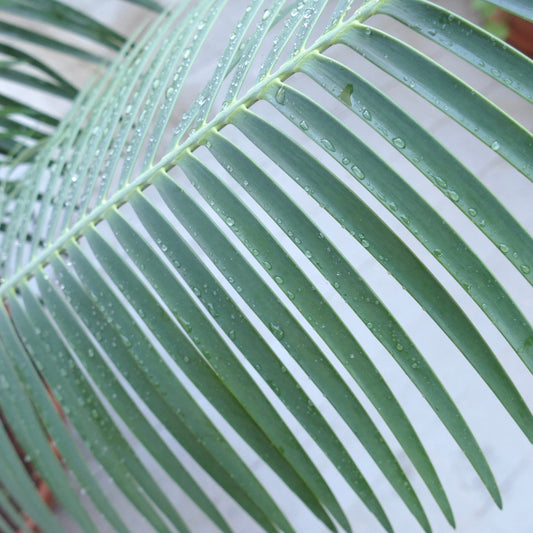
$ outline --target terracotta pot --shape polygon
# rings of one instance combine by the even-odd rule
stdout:
[[[533,23],[516,16],[508,14],[506,14],[509,31],[506,41],[533,59]]]
[[[515,15],[499,9],[494,9],[496,10],[481,22],[489,31],[493,31],[504,40],[533,59],[533,23]],[[505,35],[500,35],[501,32]]]

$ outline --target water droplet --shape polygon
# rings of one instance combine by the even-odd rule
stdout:
[[[284,331],[278,324],[271,322],[269,324],[269,328],[270,330],[277,339],[280,340],[284,337]]]
[[[529,274],[531,271],[530,267],[527,265],[524,264],[520,265],[520,270],[525,274]]]
[[[435,249],[433,252],[433,253],[437,258],[442,256],[443,253],[442,250],[438,249]]]
[[[313,258],[312,257],[312,254],[310,250],[306,250],[305,252],[305,256],[309,259]]]
[[[459,201],[460,198],[457,192],[453,191],[449,191],[448,193],[448,197],[453,201],[455,202]]]
[[[268,261],[264,261],[263,264],[264,266],[267,270],[271,270],[272,268],[272,266],[270,262]]]
[[[285,101],[285,89],[282,85],[277,91],[275,95],[275,98],[278,103],[282,105],[284,105]]]
[[[498,247],[504,253],[508,253],[509,251],[509,247],[504,243],[500,243]]]
[[[283,278],[277,275],[273,277],[275,278],[273,279],[277,282],[276,283],[280,284],[280,285],[284,283],[284,282]]]
[[[167,88],[165,95],[167,99],[171,99],[174,94],[174,88],[172,87],[168,87],[170,88]]]
[[[491,145],[491,147],[494,151],[498,151],[500,148],[500,143],[498,141],[494,141]]]
[[[231,329],[228,333],[229,338],[232,340],[234,340],[236,336],[235,330]]]
[[[437,185],[442,188],[446,188],[447,187],[447,183],[444,179],[439,176],[435,176],[435,178],[434,178]]]
[[[400,149],[401,149],[405,148],[406,144],[404,140],[400,137],[397,137],[392,140],[392,141],[395,146]]]
[[[227,217],[226,220],[226,224],[227,222],[228,226],[233,227],[235,223],[234,219],[230,217]]]
[[[152,88],[155,90],[159,87],[160,83],[160,80],[159,79],[155,79],[152,84]]]
[[[428,35],[433,36],[435,36],[437,33],[438,32],[434,29],[430,29],[427,31]]]
[[[332,152],[336,151],[335,150],[335,147],[332,142],[328,139],[326,138],[322,138],[321,141],[322,145],[328,150]]]
[[[304,120],[303,120],[299,123],[299,127],[303,130],[305,131],[309,129],[309,127],[308,123]]]
[[[397,343],[396,345],[396,349],[399,351],[403,351],[404,348],[402,344],[401,343]]]
[[[348,158],[344,157],[342,160],[342,164],[347,165],[351,162],[350,161]]]
[[[372,116],[371,112],[367,109],[365,109],[367,108],[363,109],[362,115],[364,119],[369,121],[372,120]]]
[[[477,213],[476,209],[472,208],[470,208],[468,209],[468,213],[471,217],[475,217],[477,214]]]
[[[369,241],[363,238],[361,241],[361,245],[365,248],[368,248],[370,245]]]
[[[364,173],[358,166],[354,165],[352,165],[351,170],[353,174],[357,179],[362,180],[365,178],[365,174]]]
[[[271,10],[270,9],[266,9],[263,14],[262,19],[263,21],[268,19],[269,18],[271,14]]]
[[[189,55],[190,57],[191,50],[192,49],[188,48],[186,49],[185,50],[183,56],[184,59],[188,59]]]

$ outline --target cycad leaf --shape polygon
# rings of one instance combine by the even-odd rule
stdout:
[[[66,99],[74,99],[78,89],[63,79],[68,73],[52,67],[26,53],[27,44],[36,45],[44,50],[52,50],[92,64],[106,62],[106,55],[84,48],[76,43],[76,37],[82,36],[102,47],[115,51],[120,49],[126,41],[124,37],[112,29],[70,6],[55,0],[45,0],[41,2],[4,0],[0,5],[0,11],[16,17],[12,20],[0,21],[0,34],[7,36],[7,42],[0,42],[0,53],[2,57],[0,64],[0,78],[6,78],[27,90],[29,88],[34,89],[34,94],[45,92],[55,94]],[[14,141],[19,132],[16,127],[7,127],[6,131],[14,142],[0,142],[0,153],[11,156],[24,147],[30,147],[33,143],[20,137]],[[54,26],[70,33],[72,43],[45,35],[41,26]],[[127,0],[157,12],[163,11],[161,6],[154,0]],[[34,114],[31,109],[20,107],[16,112],[33,121],[42,120],[42,116]],[[48,134],[51,129],[42,126],[50,122],[43,120],[44,124],[35,130],[34,138]],[[0,115],[10,111],[2,100],[9,96],[0,93]],[[57,83],[50,83],[49,78],[55,79]],[[27,70],[34,71],[32,76]]]
[[[15,380],[14,400],[0,392],[5,417],[60,500],[84,531],[94,531],[90,517],[73,496],[45,437],[49,431],[72,473],[110,524],[118,531],[128,530],[97,489],[49,399],[41,407],[45,380],[85,444],[130,501],[157,531],[188,530],[187,521],[148,470],[122,429],[124,423],[205,514],[225,532],[231,528],[181,460],[181,452],[156,434],[160,423],[198,465],[266,531],[295,531],[289,507],[240,453],[248,445],[305,507],[330,530],[351,528],[337,491],[288,419],[297,421],[387,531],[393,530],[384,510],[334,425],[327,421],[312,392],[318,390],[346,424],[424,530],[432,528],[418,495],[385,436],[390,431],[422,478],[450,525],[455,522],[438,474],[404,409],[358,336],[370,331],[408,376],[459,445],[498,505],[502,505],[495,479],[472,432],[429,361],[348,253],[350,247],[383,267],[461,351],[531,441],[533,437],[533,415],[489,343],[408,238],[385,219],[391,214],[442,264],[494,324],[531,371],[533,331],[526,315],[505,291],[505,284],[471,249],[467,240],[410,184],[406,171],[396,170],[356,132],[353,120],[370,125],[438,190],[446,195],[531,284],[533,248],[531,235],[461,161],[347,61],[327,57],[338,44],[350,55],[373,63],[454,120],[530,180],[533,176],[533,136],[515,120],[431,59],[384,32],[363,24],[375,14],[388,14],[458,54],[531,102],[533,64],[528,59],[478,30],[448,12],[422,0],[369,0],[353,12],[351,1],[253,2],[227,33],[228,44],[195,102],[182,102],[210,39],[218,38],[226,1],[184,2],[165,13],[134,42],[125,46],[100,79],[80,93],[72,110],[21,176],[13,169],[0,186],[2,300],[0,340],[2,377]],[[12,487],[12,499],[51,532],[56,523],[36,496],[25,502],[22,496],[30,484],[4,433],[0,433],[2,485]],[[117,36],[66,9],[65,17],[113,46],[121,43]],[[57,1],[28,6],[31,16],[57,22]],[[4,128],[30,136],[13,118],[5,116]],[[67,92],[66,84],[44,65],[33,63]],[[325,93],[342,103],[342,114],[334,116]],[[531,12],[521,1],[508,2],[514,10]],[[341,249],[333,232],[342,235],[348,249]],[[13,60],[31,60],[12,49]],[[315,218],[317,204],[328,221]],[[9,9],[20,10],[25,3],[8,3]],[[360,330],[352,324],[356,315],[363,321]],[[340,302],[348,308],[346,317],[337,306]],[[45,430],[30,430],[42,420]]]

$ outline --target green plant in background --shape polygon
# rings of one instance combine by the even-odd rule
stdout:
[[[157,531],[188,530],[187,522],[132,447],[124,425],[184,491],[223,532],[232,528],[156,427],[162,427],[265,531],[294,531],[268,483],[259,480],[220,422],[222,417],[326,528],[349,530],[358,518],[346,516],[337,494],[282,413],[290,412],[386,531],[393,529],[380,500],[310,394],[296,363],[345,422],[424,530],[431,524],[410,481],[371,416],[348,383],[353,378],[397,440],[450,524],[454,524],[452,509],[432,463],[410,421],[353,328],[336,312],[339,302],[358,316],[418,389],[465,454],[497,505],[502,505],[498,487],[474,435],[422,353],[350,259],[349,246],[373,257],[429,315],[481,376],[530,441],[533,437],[533,416],[507,372],[454,295],[440,283],[404,232],[389,227],[394,218],[443,266],[498,329],[529,370],[533,368],[533,328],[499,281],[434,207],[408,183],[409,171],[394,170],[358,131],[353,121],[367,124],[467,217],[527,282],[533,282],[533,239],[493,194],[448,149],[354,68],[327,55],[337,44],[395,78],[463,128],[531,181],[533,173],[533,136],[487,99],[424,55],[370,24],[376,15],[388,16],[452,51],[526,100],[532,102],[533,63],[500,41],[444,9],[423,0],[369,0],[356,7],[350,0],[293,2],[253,0],[228,35],[228,43],[205,86],[184,114],[175,114],[183,90],[210,40],[219,38],[224,1],[183,2],[165,12],[134,41],[124,45],[99,78],[78,93],[70,113],[58,124],[22,103],[2,100],[4,170],[1,178],[0,403],[4,419],[60,503],[86,533],[97,529],[72,486],[80,486],[115,531],[130,531],[89,470],[86,460],[46,392],[45,381],[81,440],[127,498]],[[48,533],[63,529],[37,495],[4,427],[0,430],[0,508],[21,528],[20,507]],[[55,131],[32,148],[39,126],[26,136],[12,116],[32,116]],[[63,25],[56,2],[23,2]],[[533,10],[524,0],[493,1],[532,20]],[[3,73],[16,70],[14,62],[31,60],[19,51],[9,52],[12,59],[3,63]],[[311,204],[328,214],[329,227],[309,210]],[[66,98],[76,94],[55,76]],[[27,148],[11,159],[20,138]],[[14,10],[21,2],[3,2],[0,8]],[[61,455],[61,462],[48,445],[49,435]],[[351,243],[341,250],[335,232]]]
[[[484,0],[473,0],[472,5],[474,9],[480,13],[483,27],[488,31],[497,37],[503,40],[507,38],[509,31],[508,21],[500,19],[496,16],[499,10],[499,8],[492,4]]]

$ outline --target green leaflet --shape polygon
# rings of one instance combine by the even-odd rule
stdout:
[[[66,347],[56,333],[47,326],[47,319],[34,296],[26,289],[27,315],[18,301],[11,299],[10,308],[17,321],[25,346],[32,355],[43,349],[47,356],[41,366],[42,374],[49,384],[55,397],[61,404],[66,414],[76,426],[86,445],[98,461],[104,466],[121,490],[144,515],[158,532],[171,532],[140,488],[160,507],[161,511],[168,513],[170,519],[177,523],[181,522],[179,516],[127,443],[79,370],[74,364]],[[38,338],[42,334],[46,335],[45,340]]]
[[[420,302],[424,309],[446,329],[446,333],[470,355],[475,353],[479,357],[491,351],[463,312],[434,277],[400,240],[375,214],[346,187],[306,152],[277,130],[249,111],[243,111],[233,118],[233,123],[279,165],[302,187],[307,187],[309,193],[335,217],[350,234],[357,235],[362,244],[378,261],[386,264],[386,268]],[[455,413],[451,422],[455,438],[463,442],[461,446],[496,502],[502,503],[494,478],[480,449],[462,417]],[[447,403],[453,411],[453,405],[446,395],[438,401]]]
[[[172,180],[164,175],[154,183],[159,190],[162,197],[179,221],[194,235],[195,239],[212,258],[216,258],[217,266],[226,278],[232,277],[241,289],[240,293],[258,316],[328,398],[379,465],[385,475],[398,492],[417,519],[425,529],[429,528],[425,514],[405,475],[377,429],[356,398],[312,340],[276,298],[272,298],[270,290],[255,272],[236,251],[216,226],[208,221],[207,217]],[[313,297],[310,293],[302,291],[302,297]],[[262,261],[268,261],[270,257],[264,256]],[[345,357],[349,357],[349,352],[344,352]],[[392,396],[386,393],[390,402]],[[367,368],[372,370],[370,363]]]
[[[392,529],[383,509],[365,480],[340,442],[312,402],[276,355],[273,349],[257,331],[243,312],[231,299],[214,276],[168,220],[140,194],[132,198],[132,206],[162,251],[207,310],[212,309],[218,310],[213,317],[231,340],[257,370],[269,386],[290,410],[337,467],[346,480],[367,506],[377,517],[388,531]],[[239,291],[240,286],[232,276],[227,279]],[[190,322],[183,322],[188,329],[193,327]]]
[[[439,6],[430,3],[424,0],[387,0],[378,4],[376,12],[390,15],[409,27],[449,50],[529,101],[533,103],[533,64],[510,47],[490,34],[460,17],[453,14]],[[533,17],[529,0],[521,0],[510,2],[503,0],[496,0],[492,3],[513,9],[522,16]]]
[[[307,98],[288,87],[274,86],[265,93],[266,98],[283,113],[297,124],[307,118],[305,132],[319,144],[327,140],[334,149],[331,153],[336,160],[348,167],[349,171],[374,195],[442,262],[499,328],[525,363],[531,369],[533,331],[526,319],[485,266],[445,222],[425,202],[413,189],[365,147],[363,143],[332,116],[319,109]],[[484,348],[480,336],[472,331],[455,342],[493,390],[515,419],[529,439],[533,440],[533,418],[527,406],[498,361],[488,348]],[[449,156],[424,135],[419,134],[422,144],[413,148],[429,166],[435,161],[437,167],[448,161]],[[521,242],[523,252],[530,238],[519,225],[516,229],[513,219],[508,225],[510,230],[515,229],[517,240],[511,231],[506,235],[517,244]],[[496,215],[510,216],[494,198],[492,205]],[[398,124],[393,110],[382,101],[383,112],[389,112],[391,124]],[[370,250],[375,239],[363,230],[358,239],[369,243]],[[282,106],[275,97],[281,89],[285,92]],[[411,374],[407,354],[402,354],[405,359],[404,368]],[[391,145],[398,138],[391,133]],[[402,277],[405,286],[414,287]],[[434,389],[426,383],[424,390]],[[382,130],[378,117],[376,127]],[[472,350],[477,338],[478,348]],[[461,175],[467,180],[466,170]],[[411,293],[417,298],[414,288]],[[450,309],[456,306],[450,302]],[[368,110],[362,103],[362,109]],[[471,348],[466,348],[468,341]]]
[[[113,409],[127,422],[130,429],[151,454],[157,459],[165,470],[223,531],[230,532],[229,527],[213,505],[184,468],[172,452],[142,414],[138,407],[127,394],[101,356],[97,348],[71,314],[66,302],[62,300],[58,290],[40,274],[38,280],[44,300],[59,327],[68,332],[67,337],[71,343],[77,346],[80,359],[100,390],[112,399]],[[91,310],[92,303],[87,295],[78,292],[70,298],[75,297],[84,310]],[[99,500],[96,505],[102,504]]]

